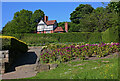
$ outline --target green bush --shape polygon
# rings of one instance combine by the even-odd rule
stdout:
[[[91,43],[98,43],[102,42],[102,36],[101,32],[94,32],[89,35],[90,37],[88,42]]]
[[[110,27],[112,28],[108,28],[105,32],[102,32],[102,41],[105,42],[119,42],[119,38],[118,27]]]
[[[18,51],[22,53],[23,53],[27,52],[28,48],[28,46],[23,42],[13,37],[7,36],[2,36],[1,35],[0,40],[2,40],[2,50],[9,50],[14,51]]]
[[[17,58],[19,58],[27,52],[28,48],[27,44],[22,41],[17,39],[17,38],[9,36],[1,36],[0,39],[2,39],[2,50],[9,50],[9,65],[8,66],[14,62],[14,60],[15,62]]]
[[[36,45],[43,45],[51,43],[61,43],[72,42],[76,43],[74,42],[85,42],[94,43],[109,42],[118,42],[120,39],[120,29],[117,27],[113,28],[112,26],[111,28],[109,28],[104,32],[76,32],[60,33],[53,33],[43,34],[29,33],[15,34],[15,35],[13,34],[9,36],[14,36],[19,39],[25,42],[30,46],[33,46],[33,44]]]
[[[25,44],[13,38],[11,38],[11,49],[12,51],[16,50],[18,52],[23,53],[27,52],[28,48],[29,47]]]
[[[1,41],[2,39],[1,43],[2,41],[2,49],[0,50],[9,50],[11,47],[11,39],[9,38],[2,38],[4,39],[0,38]]]

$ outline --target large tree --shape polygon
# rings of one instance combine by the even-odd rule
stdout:
[[[31,19],[30,20],[31,26],[31,30],[34,31],[36,30],[37,26],[39,21],[44,18],[44,12],[43,11],[39,9],[40,10],[36,10],[32,15]]]
[[[90,14],[94,9],[91,5],[87,4],[81,4],[74,10],[76,11],[73,11],[70,15],[70,19],[72,22],[77,24],[81,22],[78,21],[83,18],[84,18],[85,14]]]
[[[28,33],[36,30],[37,25],[41,18],[42,19],[44,15],[44,12],[40,10],[36,10],[33,14],[32,11],[24,10],[25,9],[21,10],[15,13],[12,21],[8,22],[5,26],[5,28],[4,26],[2,32],[5,33],[14,33],[12,34],[17,33]]]
[[[108,13],[107,9],[102,7],[100,7],[96,9],[93,11],[94,12],[89,15],[85,15],[87,16],[79,22],[81,23],[79,25],[81,30],[82,27],[82,31],[87,31],[92,32],[96,31],[100,32],[104,31],[108,28],[112,27],[116,27],[118,24],[118,14],[117,14],[113,11],[110,13]]]
[[[110,11],[114,11],[113,10],[117,13],[120,13],[120,1],[118,2],[110,2],[107,7],[107,9],[109,9]]]

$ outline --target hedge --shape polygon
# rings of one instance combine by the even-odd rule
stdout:
[[[70,33],[55,33],[49,34],[51,33],[45,34],[29,34],[31,33],[24,34],[12,35],[15,36],[21,40],[26,42],[28,45],[31,44],[35,44],[35,45],[39,44],[40,46],[40,44],[51,43],[58,43],[73,42],[88,42],[92,43],[97,42],[101,42],[101,33],[97,32],[92,33],[90,32],[74,32]]]
[[[22,41],[17,39],[17,38],[9,36],[0,36],[0,40],[2,40],[2,50],[16,50],[22,52],[27,52],[28,48],[26,43]]]
[[[16,34],[12,34],[12,36],[14,36],[23,41],[24,41],[29,45],[41,45],[49,43],[59,43],[74,42],[86,42],[93,43],[97,43],[106,42],[104,43],[109,42],[118,42],[120,39],[120,37],[119,39],[120,33],[118,29],[119,29],[118,27],[112,28],[113,27],[109,28],[104,32],[76,32],[60,33],[54,33],[42,34],[30,33]],[[119,32],[119,35],[118,34]]]
[[[119,34],[118,27],[110,27],[112,28],[108,28],[105,32],[102,32],[102,41],[105,42],[119,42]]]
[[[28,48],[27,44],[26,43],[22,41],[17,39],[17,38],[9,36],[0,36],[0,40],[2,40],[2,50],[9,50],[9,64],[6,66],[10,66],[15,60],[16,62],[16,59],[20,58],[22,56],[27,52]]]
[[[88,42],[91,43],[98,43],[102,42],[102,34],[99,32],[94,32],[89,35],[90,37]]]

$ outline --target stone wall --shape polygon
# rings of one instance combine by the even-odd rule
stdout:
[[[4,66],[6,65],[4,64],[9,62],[9,51],[7,50],[3,50],[5,51],[0,51],[0,72],[1,74],[5,73],[5,71],[8,66]]]

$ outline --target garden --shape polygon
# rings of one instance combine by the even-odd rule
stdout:
[[[114,81],[114,79],[118,79],[118,59],[118,55],[120,48],[120,43],[112,43],[114,42],[108,43],[102,43],[92,44],[81,42],[81,43],[63,44],[51,44],[47,46],[43,46],[43,50],[41,54],[40,60],[41,64],[58,64],[58,66],[56,69],[48,70],[50,71],[45,71],[38,73],[35,77],[27,78],[24,79],[88,79],[88,80],[89,81],[89,79],[102,79],[101,81],[104,81],[106,79]]]
[[[101,58],[99,57],[104,57],[111,54],[112,53],[119,52],[120,48],[120,46],[119,48],[120,44],[119,43],[115,43],[111,42],[112,43],[107,43],[91,44],[85,44],[83,41],[82,43],[78,43],[68,44],[68,45],[66,44],[62,45],[64,44],[60,45],[62,44],[57,44],[55,45],[51,44],[47,46],[44,46],[43,49],[44,49],[43,53],[41,53],[40,61],[43,63],[58,63],[70,61],[75,59],[79,59],[84,60],[90,57],[96,57]]]
[[[108,81],[115,81],[112,79],[118,79],[119,77],[119,71],[118,73],[119,65],[120,41],[120,33],[119,14],[120,10],[119,5],[120,7],[120,0],[119,3],[110,2],[106,7],[99,7],[95,9],[90,5],[88,4],[81,4],[77,7],[75,9],[72,13],[69,14],[71,22],[68,22],[68,32],[66,33],[51,33],[43,34],[45,33],[40,34],[34,33],[32,32],[36,32],[38,23],[45,16],[44,11],[40,10],[40,9],[35,11],[33,14],[32,11],[26,10],[21,10],[15,13],[13,19],[4,26],[2,30],[2,35],[4,36],[0,36],[0,40],[2,40],[2,50],[10,50],[11,58],[14,58],[11,56],[16,56],[21,57],[17,55],[20,51],[22,55],[23,54],[25,53],[29,50],[29,46],[30,48],[39,47],[37,46],[42,47],[42,49],[39,55],[40,55],[38,65],[42,64],[45,65],[50,65],[55,64],[59,65],[55,68],[48,71],[46,71],[38,72],[36,76],[24,79],[103,79],[108,79]],[[64,26],[63,26],[65,22],[59,22],[57,26],[65,28]]]

